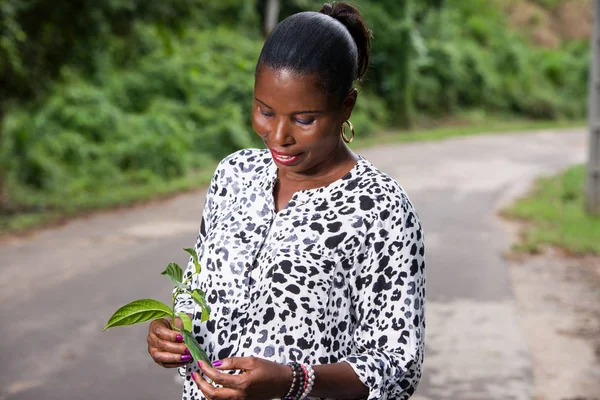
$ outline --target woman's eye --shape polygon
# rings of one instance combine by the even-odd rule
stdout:
[[[309,125],[313,123],[314,121],[314,119],[302,119],[296,118],[296,122],[303,125]]]
[[[263,110],[259,108],[259,110],[260,114],[265,116],[270,117],[274,115],[272,112]]]

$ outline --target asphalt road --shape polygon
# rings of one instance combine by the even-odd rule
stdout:
[[[170,260],[184,265],[188,257],[181,249],[193,244],[198,227],[204,191],[197,191],[166,201],[133,209],[99,214],[30,236],[0,241],[0,298],[2,322],[0,326],[0,400],[117,399],[178,399],[181,391],[174,372],[157,367],[146,353],[146,325],[101,331],[109,316],[121,305],[134,299],[148,297],[170,300],[170,283],[160,273]],[[358,152],[392,175],[404,186],[422,219],[426,236],[428,287],[427,320],[427,346],[424,375],[416,399],[531,399],[531,373],[530,360],[519,323],[503,252],[509,248],[509,234],[496,215],[499,207],[525,191],[534,177],[555,172],[570,164],[584,162],[588,140],[583,130],[551,131],[513,135],[485,135],[434,142],[382,146]]]

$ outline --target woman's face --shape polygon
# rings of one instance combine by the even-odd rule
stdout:
[[[352,91],[340,106],[339,100],[327,97],[319,85],[315,76],[298,75],[287,70],[275,70],[265,67],[260,67],[256,75],[252,116],[253,128],[266,144],[280,170],[297,174],[310,175],[321,175],[339,159],[341,152],[348,151],[340,136],[341,124],[349,118],[356,100],[356,91]]]

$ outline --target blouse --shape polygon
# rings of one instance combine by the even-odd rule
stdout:
[[[246,149],[230,155],[220,163],[210,184],[195,247],[203,270],[191,280],[191,287],[203,289],[212,311],[208,322],[200,322],[201,311],[187,294],[178,296],[175,310],[194,315],[193,334],[212,360],[236,356],[254,356],[280,363],[296,362],[313,365],[341,362],[347,362],[370,391],[368,399],[407,399],[413,394],[420,378],[424,347],[424,306],[425,286],[424,243],[420,221],[406,193],[397,182],[361,157],[345,176],[324,187],[297,191],[284,209],[276,211],[273,191],[277,178],[277,169],[268,150]],[[184,376],[183,400],[205,399],[190,376],[192,371],[199,372],[196,363],[190,363],[179,372]],[[191,259],[184,276],[193,274]]]

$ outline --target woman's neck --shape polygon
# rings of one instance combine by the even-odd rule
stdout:
[[[295,192],[301,190],[313,189],[329,185],[347,174],[354,166],[359,158],[345,145],[341,145],[332,155],[309,171],[302,173],[287,172],[281,169],[278,170],[278,179],[280,186],[284,188],[288,191],[292,190]]]

